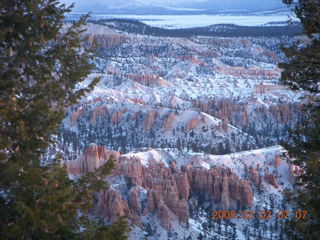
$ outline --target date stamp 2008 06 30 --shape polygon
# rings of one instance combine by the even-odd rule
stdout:
[[[211,218],[212,220],[223,219],[253,219],[257,218],[264,219],[268,220],[276,218],[277,219],[290,219],[288,218],[302,219],[307,218],[308,212],[299,210],[298,211],[294,211],[280,210],[276,212],[269,210],[265,211],[261,211],[245,210],[238,214],[236,211],[231,211],[227,210],[223,211],[213,210],[215,211],[211,211]]]

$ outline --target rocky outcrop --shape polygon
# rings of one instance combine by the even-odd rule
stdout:
[[[111,117],[113,126],[114,125],[119,124],[120,121],[123,114],[127,112],[127,109],[124,109],[120,110],[113,112],[112,116]]]
[[[176,216],[179,221],[183,222],[187,222],[189,218],[189,213],[188,202],[191,198],[191,195],[198,197],[210,199],[217,204],[223,209],[237,209],[238,207],[247,208],[252,204],[253,194],[250,186],[248,182],[239,178],[229,169],[225,169],[217,167],[211,168],[200,161],[199,157],[195,157],[191,160],[192,164],[183,166],[179,170],[173,162],[170,167],[165,164],[159,159],[148,158],[149,164],[142,164],[141,159],[134,157],[122,156],[117,152],[111,151],[107,151],[105,147],[99,147],[96,145],[92,145],[83,152],[83,154],[78,160],[68,163],[68,170],[70,175],[80,175],[86,172],[92,171],[96,168],[107,162],[111,155],[114,157],[116,166],[108,178],[109,183],[122,176],[130,180],[131,184],[125,183],[122,187],[117,183],[116,188],[111,188],[97,193],[97,200],[96,213],[109,221],[114,221],[118,216],[127,216],[131,219],[133,223],[139,226],[141,223],[141,216],[148,214],[157,214],[162,223],[163,227],[167,229],[171,228],[172,214]],[[122,196],[123,191],[117,190],[129,188],[127,197]],[[141,189],[146,192],[144,194],[146,202],[142,205]]]
[[[268,205],[270,192],[280,195],[282,190],[273,174],[277,168],[282,176],[281,180],[287,185],[285,177],[298,176],[300,169],[290,165],[291,175],[287,174],[287,163],[278,157],[273,158],[274,154],[280,154],[281,150],[277,149],[258,150],[259,147],[273,146],[287,135],[287,129],[292,127],[302,119],[299,109],[298,91],[294,93],[278,85],[279,69],[275,66],[279,60],[275,53],[279,53],[278,44],[290,38],[236,38],[202,37],[194,36],[189,38],[159,37],[112,32],[103,34],[95,28],[88,42],[90,46],[96,40],[99,45],[99,58],[95,58],[95,70],[88,80],[98,75],[102,77],[96,88],[76,106],[72,107],[67,119],[63,122],[62,145],[70,159],[74,159],[83,148],[93,142],[110,147],[127,154],[122,156],[115,151],[115,168],[107,178],[109,188],[94,195],[95,213],[108,221],[113,221],[119,216],[126,216],[137,226],[144,225],[138,235],[143,238],[151,230],[159,233],[158,222],[167,229],[177,226],[176,220],[186,223],[195,209],[194,222],[190,221],[190,233],[197,228],[201,231],[204,214],[199,208],[213,207],[220,210],[232,210],[248,208],[252,205],[253,199],[260,205]],[[104,148],[90,146],[77,161],[68,163],[68,171],[72,177],[91,171],[108,161],[111,152]],[[150,156],[147,152],[138,152],[146,148],[162,148],[164,154]],[[182,229],[188,224],[182,224],[177,230],[183,239]],[[245,163],[252,167],[245,172],[241,168]],[[261,164],[261,170],[254,167],[257,162]],[[243,229],[241,223],[237,225],[237,231]],[[253,198],[253,189],[260,194]],[[146,224],[158,223],[148,229]],[[257,149],[257,151],[241,152],[249,149]],[[231,152],[239,152],[231,155],[223,155]],[[279,203],[279,199],[275,199],[275,206]],[[233,167],[232,171],[226,167]]]
[[[184,168],[187,173],[191,184],[191,188],[192,192],[197,194],[211,196],[214,201],[220,205],[222,209],[236,209],[239,207],[247,208],[252,204],[253,198],[253,194],[250,185],[247,181],[240,179],[233,173],[227,169],[227,170],[220,168],[212,168],[209,170],[200,167],[194,168],[188,166]]]
[[[282,164],[282,160],[280,156],[278,155],[276,155],[275,158],[274,165],[277,167],[281,165]]]
[[[125,34],[109,29],[104,33],[100,27],[92,26],[91,32],[87,35],[89,46],[96,40],[101,48],[101,55],[96,65],[103,74],[102,84],[98,88],[104,89],[110,97],[102,96],[103,102],[99,107],[107,104],[111,116],[106,117],[104,122],[99,123],[104,126],[108,125],[112,118],[112,125],[108,131],[101,131],[101,126],[91,129],[90,142],[97,142],[109,146],[114,146],[119,150],[125,149],[129,151],[141,146],[148,147],[171,147],[177,142],[177,138],[172,141],[158,127],[162,124],[157,124],[154,133],[141,131],[144,124],[144,118],[135,121],[131,113],[123,114],[117,111],[125,105],[137,111],[135,104],[142,108],[150,110],[149,106],[162,108],[189,109],[194,100],[203,98],[202,103],[203,108],[193,108],[196,112],[203,111],[232,125],[253,136],[259,146],[270,146],[282,139],[286,134],[288,128],[293,126],[300,118],[293,103],[295,99],[291,97],[291,92],[277,84],[277,77],[281,73],[276,64],[282,55],[276,56],[279,44],[278,40],[237,38],[213,38],[194,37],[184,41],[179,38],[156,38],[148,36]],[[194,131],[197,138],[202,132],[202,128],[196,129],[198,119],[189,119],[189,125],[176,120],[175,133],[186,126]],[[231,151],[251,149],[246,140],[241,140],[242,143],[231,143]],[[82,141],[89,135],[86,128],[79,132],[79,127],[73,126],[74,134]],[[96,116],[103,116],[98,111],[88,113],[92,118],[92,125],[96,124]],[[199,144],[201,151],[214,152],[214,149],[204,149],[208,138]],[[75,123],[82,114],[74,113],[71,122]],[[91,99],[83,103],[93,110],[96,106],[91,106]],[[163,112],[158,109],[161,121],[165,118]],[[185,142],[189,147],[199,140]],[[79,125],[84,128],[88,115]],[[218,77],[217,83],[214,77],[210,79],[216,73]],[[103,95],[101,91],[96,88],[98,95]],[[113,135],[124,136],[110,139]],[[81,147],[89,143],[81,142]],[[265,98],[264,94],[273,95]],[[132,135],[137,136],[133,142]],[[287,97],[279,97],[276,93]],[[230,74],[237,76],[230,78]],[[128,145],[123,147],[125,141]],[[155,135],[153,140],[150,135]],[[131,129],[137,130],[138,134]],[[181,117],[176,113],[177,118]],[[122,132],[126,127],[127,131]],[[227,136],[230,142],[231,137]],[[227,140],[223,139],[222,144]]]
[[[183,148],[187,147],[217,154],[227,153],[236,151],[239,146],[242,147],[242,143],[246,142],[246,150],[255,146],[255,140],[244,132],[204,113],[191,110],[161,108],[161,106],[156,105],[152,107],[138,103],[134,104],[130,99],[135,99],[136,95],[130,92],[131,97],[124,100],[119,92],[113,91],[115,102],[109,102],[110,96],[104,98],[103,102],[99,101],[92,104],[82,104],[87,109],[85,112],[71,128],[68,121],[63,127],[63,131],[69,135],[63,144],[76,146],[80,151],[85,146],[92,142],[98,142],[103,145],[112,146],[123,153],[130,151],[140,146],[154,148],[169,148],[176,147]],[[184,137],[187,132],[191,137]],[[87,120],[91,120],[89,126]],[[146,98],[146,103],[150,100]],[[120,102],[125,100],[125,104]],[[226,145],[226,138],[228,142]]]
[[[134,103],[144,105],[146,105],[145,101],[142,100],[137,98],[131,98],[133,99],[129,99]]]
[[[148,112],[146,117],[144,121],[144,126],[145,130],[150,130],[154,126],[156,119],[158,115],[157,111],[151,111],[149,112]]]
[[[85,149],[82,155],[79,157],[77,161],[71,161],[67,163],[67,169],[70,174],[75,175],[81,175],[88,172],[91,172],[98,168],[102,165],[106,163],[110,158],[116,159],[120,157],[120,153],[115,151],[109,151],[103,146],[97,146],[96,144],[92,144],[92,145]]]
[[[106,190],[98,193],[98,203],[96,209],[96,214],[103,217],[109,221],[114,221],[120,216],[132,216],[127,201],[122,198],[120,194],[113,190]]]
[[[131,189],[129,193],[129,203],[131,207],[134,211],[135,212],[140,213],[141,209],[141,206],[139,198],[140,192],[140,191],[138,187],[135,187]]]
[[[201,124],[205,124],[207,123],[207,119],[206,116],[205,116],[201,114],[201,115],[198,116],[191,119],[187,124],[185,128],[185,129],[187,132],[192,130],[201,125]]]
[[[118,47],[126,41],[126,39],[125,35],[115,34],[91,34],[87,36],[87,40],[90,45],[94,44],[92,43],[97,43],[100,48],[103,48],[109,50]]]
[[[201,120],[201,118],[200,120],[197,116],[196,118],[194,118],[187,123],[186,128],[185,128],[187,132],[194,129],[195,128],[202,123]]]
[[[250,168],[250,176],[251,180],[256,187],[260,187],[261,183],[259,175],[253,168]]]
[[[142,180],[145,173],[145,169],[143,165],[141,164],[139,159],[134,157],[126,158],[128,157],[120,157],[116,163],[116,165],[115,169],[112,174],[112,176],[118,176],[123,175],[130,178],[134,184],[136,184],[139,186],[143,185],[142,184]]]
[[[150,213],[154,213],[156,209],[156,205],[155,203],[153,191],[149,190],[147,196],[147,208]]]
[[[166,205],[162,202],[161,202],[158,207],[158,216],[162,221],[163,227],[166,229],[171,229],[171,220],[169,215],[169,211]]]
[[[180,106],[182,103],[183,105],[183,100],[175,96],[172,96],[169,102],[169,107],[172,108],[176,108]]]
[[[170,129],[171,125],[176,117],[177,116],[173,113],[169,113],[169,114],[165,119],[163,123],[162,129],[164,132],[169,130],[167,129]]]
[[[98,118],[98,117],[102,116],[106,116],[108,113],[108,108],[105,106],[101,107],[98,107],[93,110],[91,118],[91,124],[96,124],[96,122]]]
[[[173,175],[173,177],[176,183],[179,195],[179,199],[186,200],[188,200],[190,196],[191,189],[190,184],[188,180],[187,174],[185,172],[183,173],[179,172],[179,173]]]
[[[294,176],[300,176],[301,174],[301,170],[299,166],[292,164],[290,164],[290,174]]]
[[[242,190],[241,194],[241,198],[243,207],[247,208],[248,207],[252,205],[253,199],[253,193],[251,189],[250,184],[245,180],[241,180],[242,184],[241,189]]]
[[[287,134],[289,127],[293,127],[303,118],[301,114],[301,103],[296,103],[280,102],[276,104],[265,105],[258,101],[255,101],[254,105],[248,102],[241,102],[237,103],[236,101],[223,99],[202,99],[204,100],[199,100],[193,103],[193,106],[208,114],[220,119],[227,123],[242,129],[247,132],[249,131],[251,135],[256,136],[257,141],[261,144],[270,144],[270,142],[277,143],[278,139],[283,139]],[[274,85],[270,86],[260,85],[262,86],[257,86],[256,93],[260,92],[261,94],[268,93],[268,88],[278,90],[275,92],[282,92],[283,87]]]
[[[289,180],[290,182],[294,182],[298,179],[296,178],[299,177],[302,173],[301,168],[298,166],[293,164],[289,164]]]
[[[74,112],[71,116],[71,125],[74,125],[79,118],[79,117],[85,113],[85,109],[83,108],[79,108],[78,110]]]
[[[141,203],[139,198],[140,194],[140,191],[138,187],[135,187],[131,189],[129,193],[129,205],[132,212],[132,216],[134,224],[138,226],[142,225],[141,224],[141,217],[140,219],[141,211]]]
[[[222,209],[230,209],[230,198],[229,185],[229,181],[228,177],[224,172],[222,180],[223,178],[223,180],[221,196],[221,205]]]
[[[274,174],[270,174],[265,172],[264,178],[266,182],[273,186],[273,187],[278,188],[279,186],[279,184],[278,184],[276,176]]]

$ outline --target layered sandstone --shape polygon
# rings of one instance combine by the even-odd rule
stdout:
[[[260,187],[261,183],[259,175],[252,167],[250,170],[250,176],[253,183],[256,187]]]
[[[169,130],[174,120],[177,116],[173,113],[169,113],[169,114],[165,119],[163,123],[162,129],[164,132]]]
[[[120,123],[121,118],[123,114],[127,112],[127,109],[126,108],[124,109],[113,112],[112,117],[111,115],[112,124],[115,125]]]
[[[101,107],[97,107],[93,110],[91,118],[91,124],[96,124],[97,119],[101,116],[106,116],[108,113],[108,108],[105,106]]]
[[[125,35],[115,34],[91,34],[87,36],[88,43],[91,45],[94,43],[97,43],[100,48],[104,48],[108,50],[118,47],[126,41],[126,39]]]
[[[190,215],[188,206],[188,202],[192,195],[196,197],[205,197],[217,204],[223,209],[237,209],[238,207],[247,208],[252,204],[253,198],[253,194],[249,183],[238,177],[229,169],[225,169],[217,167],[211,168],[206,165],[196,157],[191,160],[191,164],[183,166],[179,170],[173,162],[170,167],[157,159],[149,157],[149,164],[142,164],[141,159],[134,157],[120,156],[119,152],[107,151],[105,147],[99,147],[96,145],[92,145],[83,152],[83,154],[78,160],[68,163],[68,170],[71,175],[78,175],[92,171],[108,161],[111,156],[115,159],[116,167],[108,178],[109,183],[120,177],[129,178],[131,183],[128,190],[128,197],[121,196],[123,190],[116,190],[128,188],[127,182],[123,187],[117,184],[117,188],[111,188],[98,193],[97,198],[96,214],[104,218],[108,221],[114,221],[118,216],[127,216],[135,224],[139,226],[141,223],[141,216],[148,214],[156,214],[161,221],[163,226],[167,229],[171,228],[172,215],[173,213],[180,222],[187,222]],[[142,196],[145,196],[146,200],[145,204],[142,204]]]
[[[276,176],[274,174],[270,174],[265,172],[264,178],[266,182],[273,186],[273,187],[278,188],[279,186],[279,184],[278,184]]]
[[[107,149],[103,146],[101,147],[94,144],[92,144],[92,145],[85,149],[83,153],[78,159],[77,161],[72,161],[67,163],[67,168],[69,173],[73,175],[81,175],[88,172],[91,172],[98,168],[102,165],[106,163],[110,158],[116,159],[119,158],[120,154],[119,152],[113,151],[107,151]]]
[[[185,128],[185,129],[187,132],[192,130],[201,125],[201,124],[205,124],[209,121],[208,120],[205,116],[201,114],[201,115],[198,116],[191,119],[187,124]]]
[[[85,113],[85,109],[83,108],[79,108],[78,110],[74,112],[71,116],[71,125],[74,125],[81,116]]]
[[[146,117],[144,121],[144,126],[145,130],[151,130],[149,129],[153,128],[154,125],[158,115],[157,111],[152,111],[148,112]]]

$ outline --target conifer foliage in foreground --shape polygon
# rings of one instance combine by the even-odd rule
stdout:
[[[281,77],[283,83],[295,90],[301,90],[305,91],[307,96],[303,99],[304,105],[303,109],[306,113],[307,119],[292,132],[290,137],[290,141],[283,146],[289,151],[290,162],[299,166],[302,172],[301,176],[298,177],[295,190],[288,194],[288,199],[296,209],[308,211],[308,217],[304,219],[292,219],[286,223],[285,231],[290,240],[314,240],[319,239],[320,233],[320,148],[320,0],[300,0],[296,1],[290,0],[283,1],[290,6],[300,20],[305,34],[308,38],[308,42],[300,43],[284,49],[284,51],[289,61],[279,65],[283,70]]]
[[[81,48],[82,41],[81,37],[87,17],[82,18],[67,28],[63,27],[64,14],[70,12],[70,8],[65,6],[54,0],[1,0],[0,5],[0,239],[43,239],[125,239],[128,226],[125,220],[121,219],[110,226],[104,226],[89,218],[88,214],[93,205],[92,194],[107,186],[101,179],[109,173],[113,166],[113,161],[98,169],[96,173],[90,173],[78,180],[73,181],[68,178],[66,168],[58,155],[53,162],[47,165],[42,165],[41,160],[47,149],[54,141],[53,136],[57,134],[66,109],[79,100],[83,95],[91,90],[99,79],[95,79],[87,88],[77,89],[77,84],[85,79],[92,69],[90,62],[93,57],[92,51]]]

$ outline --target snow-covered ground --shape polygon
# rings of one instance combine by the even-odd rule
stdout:
[[[275,144],[285,136],[287,126],[292,126],[300,115],[296,110],[302,93],[294,92],[280,85],[278,80],[281,72],[276,63],[284,59],[277,46],[292,40],[285,38],[231,38],[203,37],[181,38],[148,36],[123,33],[108,27],[90,24],[88,34],[96,34],[104,47],[101,51],[102,57],[97,59],[97,70],[77,87],[81,88],[87,86],[94,77],[101,77],[100,83],[72,110],[64,121],[64,146],[71,158],[92,142],[123,153],[123,157],[134,157],[140,159],[143,166],[147,168],[153,163],[162,163],[168,167],[174,162],[178,168],[187,164],[197,168],[228,168],[240,178],[250,182],[253,192],[253,203],[250,209],[275,211],[289,209],[282,205],[283,191],[291,186],[289,166],[283,159],[279,165],[275,165],[275,157],[281,155],[283,149]],[[206,204],[198,204],[193,198],[189,202],[190,217],[187,224],[181,224],[173,215],[173,228],[168,231],[163,229],[156,215],[148,214],[142,217],[142,227],[133,226],[129,239],[249,239],[279,239],[279,221],[252,221],[237,219],[232,221],[210,222]],[[261,25],[267,22],[280,21],[270,16],[214,16],[202,15],[195,18],[188,16],[127,16],[129,18],[136,18],[152,25],[163,24],[179,27],[204,26],[230,20],[228,23]],[[257,187],[252,182],[253,174],[245,170],[253,168],[260,180],[261,185]],[[264,177],[266,173],[276,176],[279,186],[268,183]],[[112,188],[117,189],[126,183],[120,176],[113,183]],[[142,189],[141,198],[145,199],[147,189]],[[124,15],[108,15],[110,17],[124,18]],[[286,15],[278,15],[285,20]],[[100,15],[104,19],[107,15]]]
[[[288,188],[292,187],[290,177],[290,167],[287,162],[281,161],[279,166],[274,166],[275,156],[279,155],[284,152],[283,148],[279,146],[272,147],[223,155],[215,155],[199,153],[195,153],[191,151],[179,151],[176,149],[140,149],[141,152],[131,152],[122,156],[131,157],[137,157],[144,166],[148,166],[151,162],[163,162],[167,167],[171,161],[175,161],[179,169],[181,165],[190,164],[196,167],[201,167],[208,169],[215,166],[219,166],[225,168],[229,168],[238,176],[245,179],[249,179],[244,170],[244,166],[256,168],[258,164],[261,172],[266,172],[275,173],[279,182],[279,187],[276,188],[263,180],[260,188],[253,187],[254,195],[254,202],[250,210],[257,214],[265,209],[274,211],[273,217],[276,219],[277,213],[280,209],[289,210],[289,206],[283,207],[283,191]],[[129,239],[146,239],[151,240],[174,239],[198,239],[201,234],[206,239],[230,239],[232,230],[236,235],[234,239],[249,239],[248,235],[255,236],[252,239],[278,239],[279,235],[276,225],[282,224],[278,219],[273,221],[248,219],[234,219],[227,223],[222,227],[224,233],[218,233],[219,224],[218,221],[210,220],[208,213],[209,210],[198,206],[197,212],[194,216],[189,218],[187,225],[179,223],[175,216],[172,214],[173,223],[173,230],[167,231],[162,227],[158,219],[149,214],[142,218],[143,222],[151,224],[148,228],[135,226],[130,233]],[[257,225],[261,225],[260,230],[264,229],[260,236],[264,238],[253,235],[257,232]],[[198,161],[193,161],[196,157]]]
[[[264,25],[271,22],[279,22],[279,26],[280,25],[289,20],[289,16],[287,14],[269,15],[253,15],[249,16],[243,15],[205,15],[207,14],[199,15],[120,15],[98,14],[92,15],[92,19],[125,19],[138,20],[148,25],[156,27],[160,27],[170,29],[188,28],[199,27],[204,27],[209,26],[215,24],[234,24],[242,26],[259,26]]]

